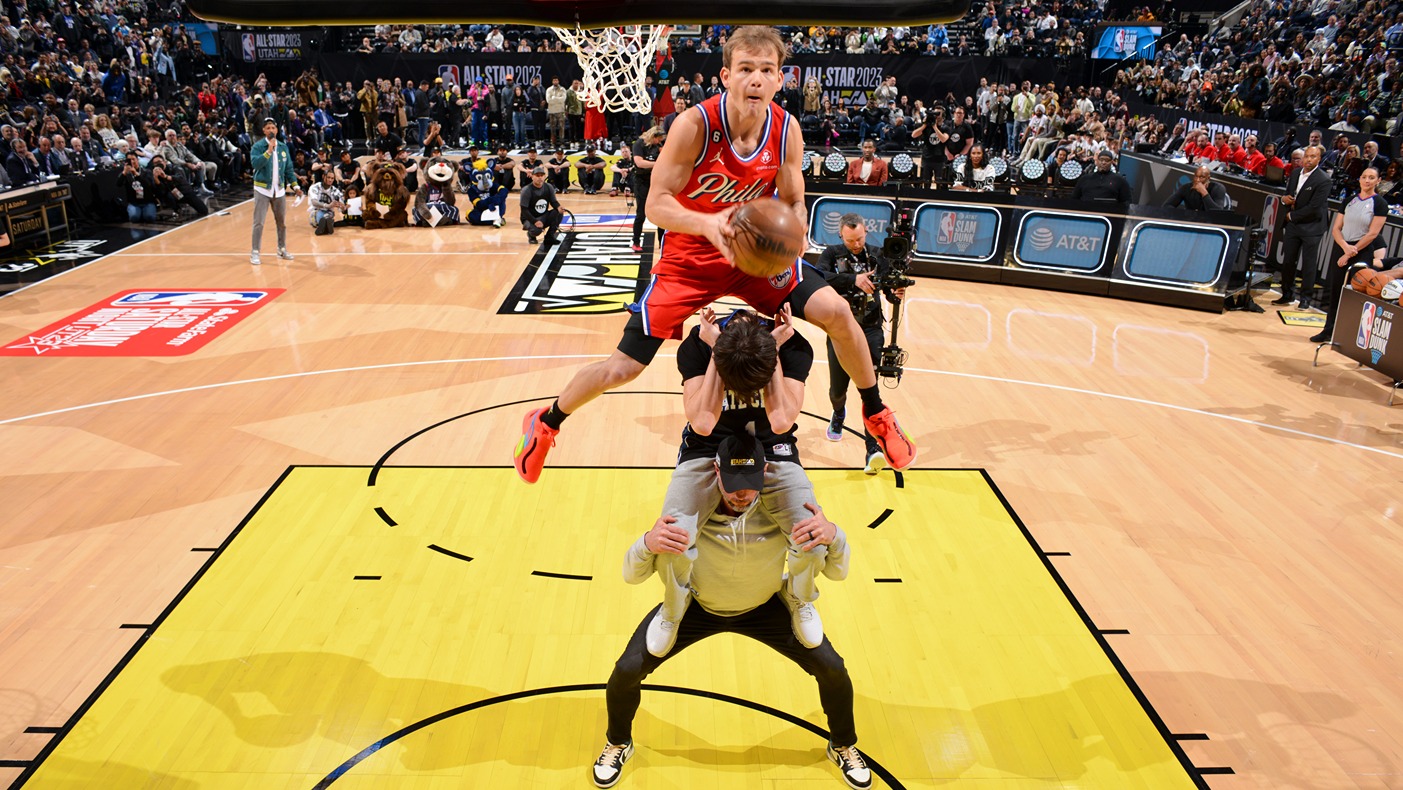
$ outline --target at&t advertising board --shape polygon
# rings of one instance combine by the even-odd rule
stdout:
[[[824,246],[842,243],[840,232],[842,216],[848,213],[855,213],[862,217],[867,230],[867,243],[878,246],[884,243],[896,207],[891,201],[859,198],[820,196],[814,202],[810,210],[810,238],[813,244]]]
[[[1029,211],[1021,218],[1014,248],[1014,259],[1020,265],[1035,268],[1067,270],[1090,274],[1099,271],[1105,263],[1112,226],[1108,219],[1094,215],[1064,214],[1045,211]]]

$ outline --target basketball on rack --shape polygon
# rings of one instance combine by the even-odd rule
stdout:
[[[1377,273],[1371,269],[1367,268],[1362,268],[1355,272],[1351,279],[1351,287],[1358,292],[1377,296],[1380,291],[1380,286],[1375,284]]]
[[[1387,301],[1399,302],[1401,297],[1403,297],[1403,278],[1398,278],[1394,279],[1389,279],[1386,284],[1382,287],[1380,297]]]
[[[805,224],[794,212],[790,206],[774,199],[762,198],[741,205],[731,217],[731,225],[736,231],[731,243],[736,268],[752,276],[768,278],[778,275],[795,264],[807,246]]]

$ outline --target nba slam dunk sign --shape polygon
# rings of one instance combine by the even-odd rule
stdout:
[[[1403,345],[1391,342],[1394,325],[1399,321],[1401,311],[1399,305],[1365,295],[1346,286],[1341,292],[1340,304],[1337,310],[1338,319],[1332,336],[1334,350],[1397,381],[1403,380]]]
[[[960,204],[926,203],[918,208],[913,221],[915,236],[915,252],[917,256],[985,263],[996,257],[998,237],[1003,218],[997,210]]]
[[[0,348],[0,356],[170,356],[187,355],[202,347],[284,291],[280,289],[245,291],[194,289],[190,290],[135,290],[122,292]]]

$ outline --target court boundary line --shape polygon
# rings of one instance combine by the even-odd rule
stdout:
[[[400,362],[317,370],[213,383],[136,395],[78,405],[0,420],[0,426],[61,414],[129,402],[227,387],[333,374],[362,372],[406,367],[493,362],[585,360],[606,359],[608,354],[578,354],[477,357]],[[1322,441],[1339,446],[1403,460],[1403,454],[1383,448],[1373,447],[1283,426],[1176,404],[1119,394],[1043,382],[945,370],[907,367],[906,372],[948,376],[973,380],[1038,388],[1102,398],[1139,405],[1166,409]],[[672,359],[676,355],[658,355],[658,359]],[[826,360],[816,360],[816,364],[827,364]]]
[[[991,492],[996,496],[1009,518],[1015,525],[1077,615],[1088,632],[1096,642],[1143,710],[1170,750],[1178,760],[1195,786],[1201,790],[1212,790],[1202,777],[1205,770],[1195,766],[1124,664],[1106,639],[1106,633],[1131,634],[1128,630],[1107,631],[1099,628],[1016,511],[985,468],[979,468],[978,471]]]
[[[140,636],[14,781],[10,790],[21,790],[168,618],[293,472],[299,469],[367,469],[363,464],[295,464],[286,466],[273,483]],[[907,471],[978,473],[1024,538],[1104,654],[1198,790],[1212,790],[1203,777],[1207,774],[1231,774],[1232,767],[1195,767],[1169,729],[1050,560],[984,467],[915,468]],[[385,745],[446,718],[481,707],[548,692],[604,688],[598,683],[520,691],[469,703],[430,716],[382,738],[341,763],[315,787],[324,788]],[[769,714],[826,738],[827,731],[808,721],[759,703],[703,690],[645,684],[643,688],[723,700]],[[411,465],[383,467],[389,469],[507,469],[512,467],[484,465]],[[607,465],[558,467],[563,469],[665,471],[672,467]],[[864,752],[873,771],[896,790],[904,787],[892,774]]]
[[[149,626],[145,628],[124,654],[62,726],[57,734],[49,739],[11,786],[11,790],[18,790],[26,784],[111,685],[185,598],[225,552],[232,542],[252,520],[297,466],[288,465],[229,534],[210,555]]]
[[[250,197],[244,200],[177,226],[160,232],[152,236],[117,250],[50,276],[5,293],[6,296],[18,293],[38,285],[49,282],[67,274],[127,252],[141,245],[169,234],[197,224],[213,217],[222,216],[247,203],[251,202],[254,198]]]

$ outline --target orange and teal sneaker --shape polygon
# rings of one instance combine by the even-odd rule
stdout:
[[[917,448],[908,433],[901,428],[889,406],[874,415],[864,417],[864,424],[867,430],[878,443],[889,466],[896,470],[904,470],[914,462],[917,456]]]
[[[517,445],[514,455],[514,466],[520,477],[529,484],[534,484],[540,477],[548,452],[554,445],[558,430],[550,428],[539,419],[548,410],[542,407],[528,413],[523,422],[523,434]]]

